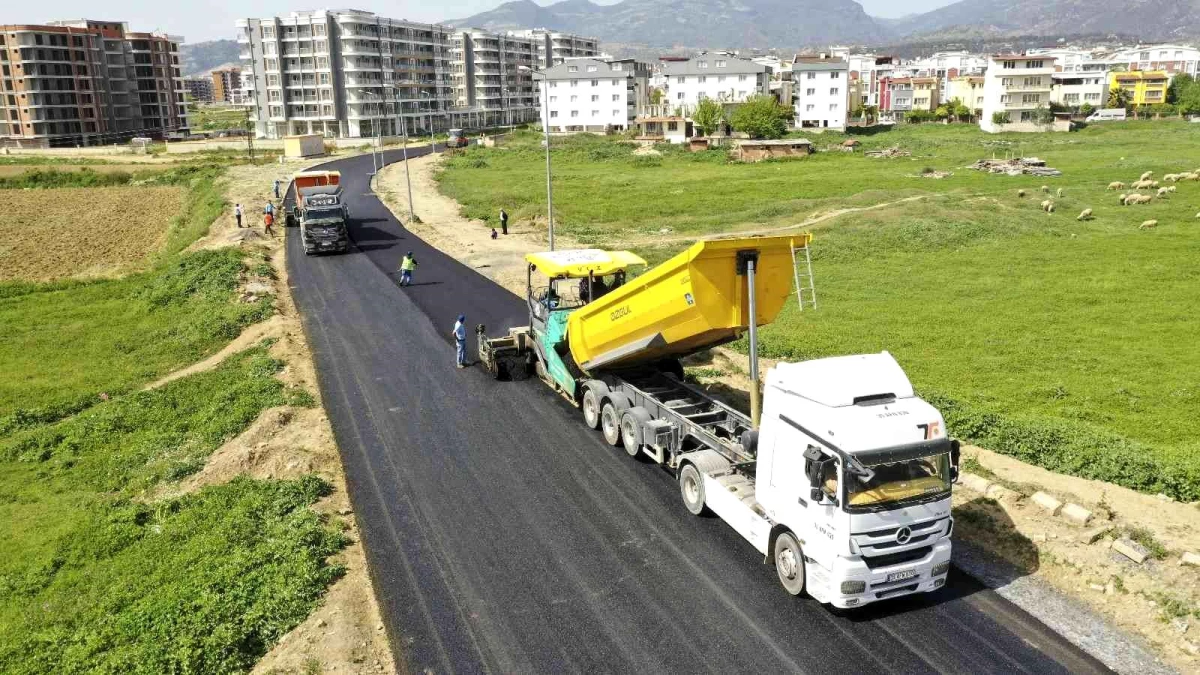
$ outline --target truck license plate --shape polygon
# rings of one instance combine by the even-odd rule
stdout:
[[[913,578],[919,575],[917,570],[908,570],[906,571],[896,572],[888,574],[885,582],[893,582]]]

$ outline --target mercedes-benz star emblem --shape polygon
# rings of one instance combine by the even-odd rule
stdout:
[[[902,527],[897,531],[896,536],[896,540],[898,544],[905,544],[910,540],[911,536],[911,530],[907,527]]]

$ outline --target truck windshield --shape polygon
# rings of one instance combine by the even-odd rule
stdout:
[[[847,495],[846,503],[850,510],[874,510],[880,507],[890,507],[902,503],[937,498],[949,493],[951,485],[949,456],[945,453],[868,466],[874,474],[870,481],[864,482],[852,477],[846,479]]]
[[[308,221],[340,221],[344,219],[341,209],[336,208],[328,209],[317,209],[309,208],[304,215],[304,219]]]

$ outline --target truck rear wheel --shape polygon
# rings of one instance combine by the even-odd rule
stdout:
[[[785,590],[792,595],[798,596],[803,592],[805,584],[805,574],[804,559],[801,547],[792,532],[784,532],[778,536],[775,544],[774,561],[778,577]]]
[[[688,511],[694,515],[701,515],[706,512],[704,486],[702,476],[697,468],[693,464],[687,463],[680,472],[679,480],[682,499]]]
[[[615,447],[621,445],[622,439],[620,416],[611,400],[604,403],[601,412],[601,429],[606,442]]]
[[[584,393],[581,406],[585,423],[589,429],[597,429],[600,425],[601,410],[598,393],[592,388],[588,387]]]
[[[621,417],[621,438],[622,444],[627,454],[634,458],[638,457],[642,449],[642,426],[645,422],[650,420],[650,415],[644,407],[638,406],[625,412]]]

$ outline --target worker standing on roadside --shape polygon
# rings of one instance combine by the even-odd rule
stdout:
[[[268,212],[264,214],[264,229],[265,233],[273,237],[274,235],[273,226],[274,218],[273,213]]]
[[[508,215],[503,208],[500,211],[500,220],[501,230],[502,234],[507,235],[508,233]]]
[[[456,345],[456,350],[457,368],[461,369],[467,367],[466,358],[466,339],[467,335],[465,325],[465,315],[460,314],[457,318],[453,331],[453,335]]]
[[[264,209],[264,213],[274,215],[274,206],[272,201],[268,200]]]
[[[274,189],[274,195],[276,199],[280,199],[280,187],[281,183],[279,179],[274,179],[273,187]]]
[[[417,264],[410,250],[404,257],[401,262],[400,268],[401,276],[399,284],[403,286],[411,285],[412,277],[412,272]]]
[[[237,203],[235,206],[235,217],[237,228],[242,228],[242,222],[243,210],[241,204]]]

